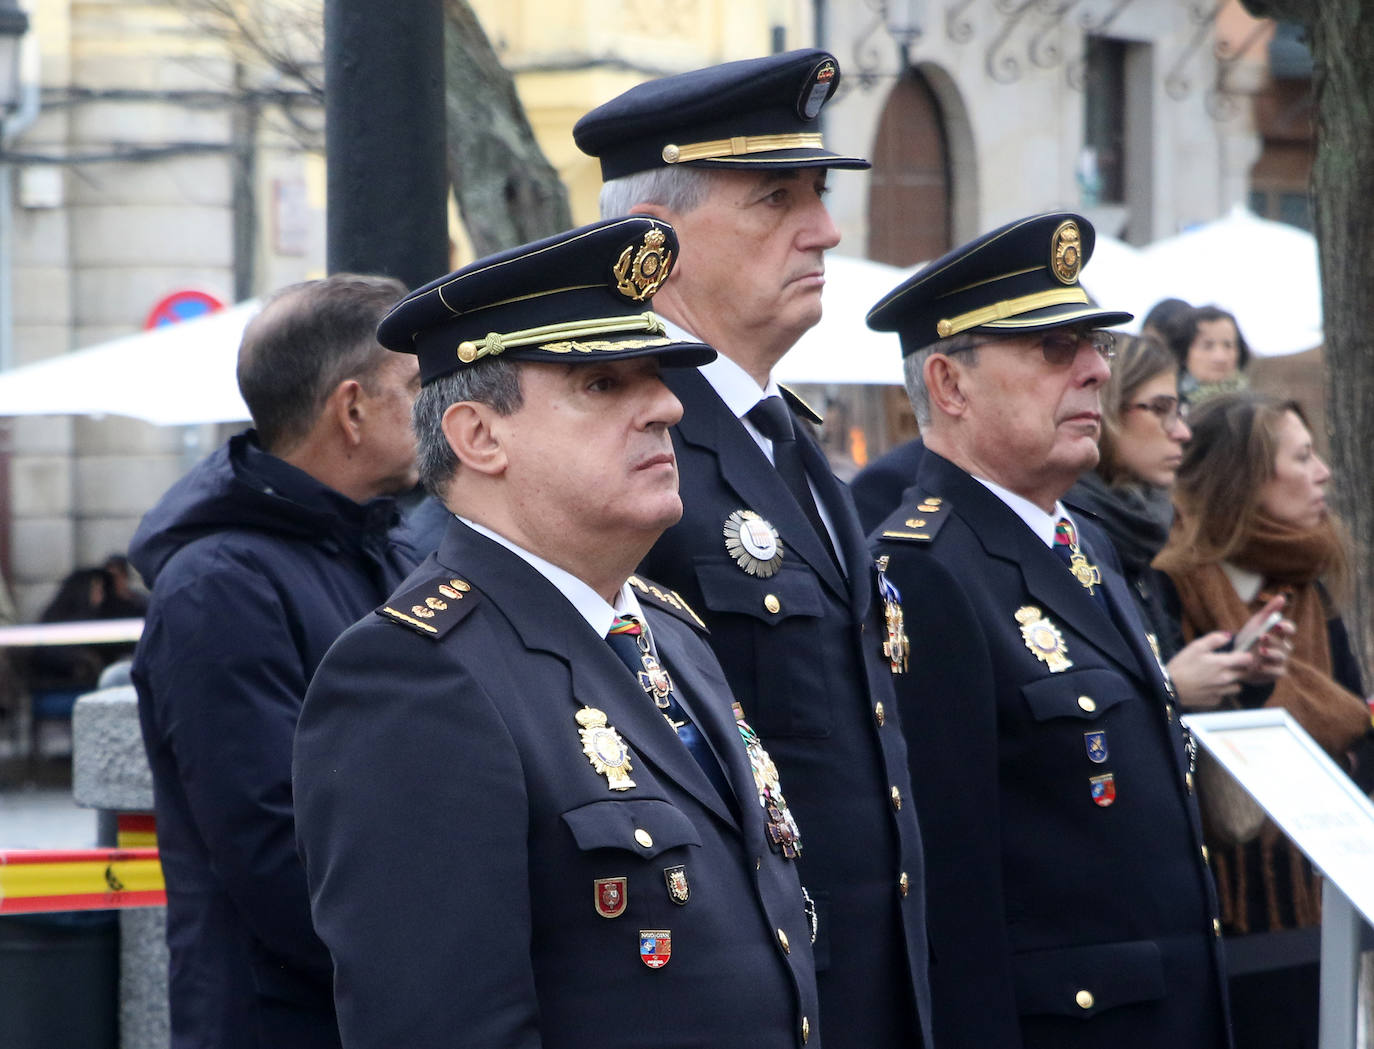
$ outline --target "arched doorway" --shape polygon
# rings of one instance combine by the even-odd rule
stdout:
[[[951,247],[950,170],[946,133],[940,105],[926,78],[919,70],[909,69],[893,88],[884,107],[873,146],[868,209],[868,258],[906,267],[938,257]]]

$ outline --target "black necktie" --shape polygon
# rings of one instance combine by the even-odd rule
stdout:
[[[632,617],[617,617],[606,639],[612,650],[636,678],[647,695],[652,698],[660,711],[723,798],[728,801],[734,796],[708,743],[674,697],[671,678],[655,657],[638,621]]]
[[[832,558],[839,563],[828,531],[822,519],[808,481],[797,439],[791,412],[781,396],[764,396],[745,416],[761,434],[772,441],[775,467]]]

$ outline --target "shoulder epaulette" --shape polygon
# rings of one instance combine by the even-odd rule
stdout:
[[[785,385],[779,384],[779,389],[784,399],[794,411],[799,414],[808,421],[820,426],[825,419],[817,412],[802,398],[794,391]]]
[[[480,599],[469,583],[459,577],[446,575],[429,579],[417,586],[392,596],[385,605],[375,610],[376,614],[433,639],[439,639],[460,622]]]
[[[932,541],[949,516],[950,504],[941,497],[924,495],[917,498],[908,498],[897,511],[884,522],[881,533],[881,538],[908,542],[927,543]]]
[[[705,623],[680,595],[674,590],[666,590],[635,575],[631,575],[627,581],[635,590],[641,600],[645,600],[679,618],[703,632],[708,632]]]

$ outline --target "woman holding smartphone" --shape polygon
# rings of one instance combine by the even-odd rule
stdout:
[[[1235,630],[1275,596],[1285,598],[1285,614],[1295,627],[1287,667],[1263,705],[1285,708],[1367,791],[1374,780],[1374,750],[1370,743],[1370,716],[1357,663],[1336,603],[1347,581],[1349,550],[1345,534],[1325,503],[1330,470],[1316,453],[1303,413],[1295,402],[1244,392],[1220,395],[1201,406],[1190,418],[1192,436],[1179,467],[1175,497],[1178,513],[1169,542],[1154,564],[1168,574],[1178,593],[1184,639],[1220,630]],[[1239,935],[1319,924],[1320,882],[1304,857],[1273,825],[1266,823],[1254,840],[1238,844],[1209,843],[1226,931]],[[1316,1046],[1317,965],[1266,972],[1231,982],[1238,1046]]]
[[[1254,616],[1233,640],[1232,628],[1215,627],[1184,641],[1169,580],[1150,566],[1167,542],[1173,517],[1172,490],[1190,433],[1187,402],[1179,398],[1177,361],[1163,342],[1152,336],[1118,336],[1111,377],[1102,395],[1102,432],[1098,467],[1083,476],[1065,497],[1067,505],[1090,514],[1112,539],[1144,626],[1151,633],[1173,681],[1181,705],[1188,709],[1209,709],[1254,687],[1262,690],[1249,697],[1255,705],[1263,701],[1274,678],[1283,672],[1285,626],[1265,621],[1283,604],[1280,599]]]

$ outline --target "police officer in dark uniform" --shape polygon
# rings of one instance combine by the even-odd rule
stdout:
[[[294,750],[297,824],[316,928],[333,956],[340,1031],[346,1048],[761,1046],[791,1049],[821,1044],[811,945],[815,929],[794,862],[808,844],[790,811],[776,767],[730,693],[695,612],[677,593],[630,573],[661,532],[682,513],[669,428],[682,414],[658,369],[701,364],[713,351],[666,337],[650,301],[679,253],[671,227],[640,216],[601,223],[483,260],[412,293],[381,323],[380,342],[419,357],[423,386],[414,411],[422,478],[454,514],[440,546],[383,606],[344,635],[322,663],[305,701]]]
[[[674,586],[700,611],[733,691],[776,759],[809,843],[799,863],[820,915],[816,957],[826,1043],[859,1049],[930,1044],[922,856],[904,745],[893,711],[892,669],[875,609],[876,578],[850,496],[833,475],[810,429],[819,417],[770,375],[777,362],[820,317],[825,253],[840,236],[822,201],[830,168],[867,169],[868,161],[825,149],[819,116],[841,80],[837,61],[825,51],[805,50],[707,68],[641,84],[581,118],[573,132],[580,148],[601,160],[603,214],[644,213],[673,222],[682,243],[680,264],[655,301],[680,334],[711,345],[721,356],[710,365],[664,376],[686,411],[673,431],[685,515],[652,549],[641,570]]]
[[[927,849],[936,1041],[943,1049],[1220,1048],[1229,1044],[1217,906],[1193,794],[1193,748],[1179,720],[1173,692],[1122,580],[1110,541],[1080,515],[1069,515],[1058,500],[1097,457],[1100,389],[1107,380],[1112,338],[1104,329],[1131,316],[1092,305],[1077,278],[1095,242],[1091,224],[1075,214],[1035,216],[1000,228],[934,262],[887,295],[868,315],[871,328],[900,333],[910,394],[926,445],[911,489],[873,536],[893,619],[908,639],[914,673],[895,680]]]

